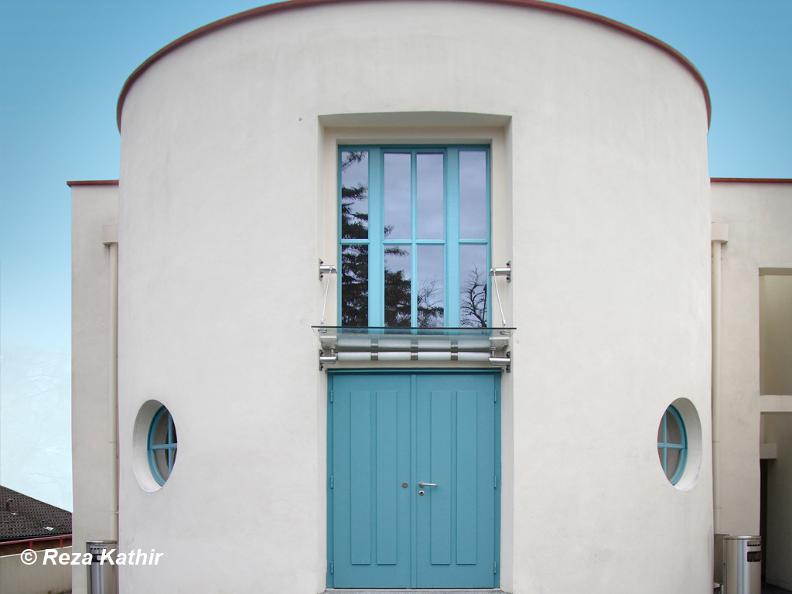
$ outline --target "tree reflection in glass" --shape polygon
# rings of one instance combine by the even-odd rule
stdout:
[[[343,151],[341,155],[341,209],[342,239],[368,239],[368,151]]]
[[[444,247],[440,245],[419,245],[417,249],[418,286],[417,291],[417,325],[421,328],[431,328],[444,327],[444,310],[445,293],[444,282],[445,278],[444,269]]]
[[[368,245],[344,245],[340,254],[342,258],[341,275],[342,325],[347,326],[364,327],[368,326]]]
[[[368,187],[369,183],[368,162],[368,151],[342,151],[341,156],[341,224],[342,238],[350,240],[368,240]],[[355,326],[364,327],[368,325],[368,263],[369,247],[364,244],[342,245],[341,256],[341,278],[342,324],[346,326]]]
[[[402,245],[387,245],[384,250],[385,318],[385,324],[389,327],[411,327],[411,263],[410,246]]]
[[[487,286],[488,277],[487,272],[487,245],[461,245],[460,250],[460,326],[482,328],[487,327],[487,307],[488,303]]]

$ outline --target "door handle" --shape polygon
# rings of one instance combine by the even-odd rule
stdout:
[[[438,485],[439,484],[428,482],[419,482],[418,485],[420,487],[437,487]]]

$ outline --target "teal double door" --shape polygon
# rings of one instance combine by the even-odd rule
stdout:
[[[498,564],[499,516],[499,374],[487,373],[338,373],[330,374],[328,408],[328,586],[339,588],[493,588],[499,584]]]

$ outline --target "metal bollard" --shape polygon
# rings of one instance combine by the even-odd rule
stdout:
[[[86,551],[91,554],[91,563],[88,569],[88,590],[89,594],[117,594],[118,590],[117,585],[117,573],[115,564],[105,563],[101,563],[102,556],[106,551],[116,549],[117,545],[117,541],[104,540],[102,541],[88,541],[86,544]]]

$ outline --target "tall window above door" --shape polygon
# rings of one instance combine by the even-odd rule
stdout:
[[[339,319],[343,326],[425,328],[489,326],[490,212],[490,147],[461,145],[457,146],[343,146],[339,148],[339,260],[340,264]]]

